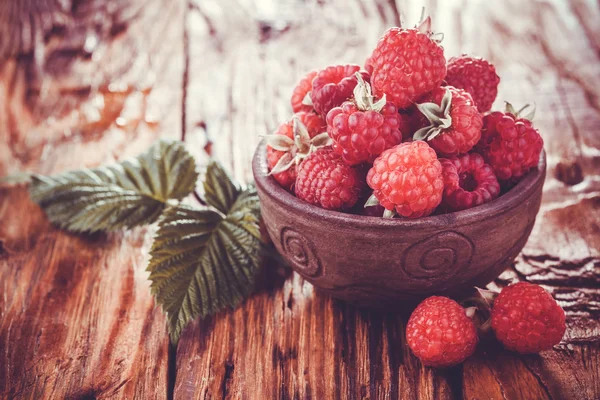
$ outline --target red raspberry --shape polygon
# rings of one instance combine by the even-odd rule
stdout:
[[[540,286],[526,282],[520,282],[515,284],[505,287],[493,302],[491,324],[497,338],[508,349],[522,354],[535,353],[549,349],[560,342],[566,330],[564,311],[546,290]]]
[[[413,126],[411,118],[412,118],[412,114],[409,113],[405,110],[399,110],[400,124],[398,130],[403,134],[403,139],[407,139],[411,138],[415,130],[413,130]],[[417,111],[419,114],[421,113]]]
[[[420,129],[424,127],[429,125],[428,119],[420,112],[415,103],[409,107],[398,111],[402,120],[401,127],[401,131],[405,139],[412,138],[415,132]],[[423,101],[429,98],[427,95],[423,97]]]
[[[449,157],[468,152],[477,144],[481,137],[482,117],[473,103],[471,96],[463,90],[449,86],[436,88],[431,94],[429,102],[416,105],[422,114],[429,120],[430,125],[420,129],[412,136],[416,140],[427,140],[431,147],[435,149],[438,154]]]
[[[494,66],[487,61],[481,58],[468,56],[464,54],[460,56],[451,58],[448,62],[447,69],[447,74],[445,80],[447,84],[464,90],[470,93],[479,112],[483,113],[490,110],[497,95],[500,78],[496,73]]]
[[[483,120],[482,138],[476,147],[477,151],[482,154],[485,160],[493,169],[499,180],[508,180],[512,178],[520,178],[531,169],[538,165],[540,154],[543,147],[543,140],[539,133],[532,125],[531,121],[526,118],[520,118],[518,113],[508,104],[506,113],[494,112],[485,116]]]
[[[424,365],[435,367],[449,367],[460,363],[474,353],[478,340],[477,331],[472,319],[468,317],[465,310],[456,302],[446,297],[432,296],[420,303],[410,316],[406,329],[406,338],[408,346]]]
[[[500,185],[490,166],[484,162],[483,157],[476,153],[472,153],[449,159],[440,159],[444,182],[443,204],[451,211],[457,211],[467,209],[490,201],[498,197],[500,192]]]
[[[325,117],[331,109],[340,105],[345,101],[352,97],[354,88],[358,82],[354,74],[360,70],[360,66],[356,65],[339,65],[328,67],[318,72],[312,83],[312,102],[316,111]],[[369,75],[363,72],[361,74],[364,80],[369,81]]]
[[[310,71],[307,75],[303,77],[294,89],[292,94],[291,101],[292,108],[295,113],[302,111],[308,112],[313,110],[313,106],[310,104],[306,104],[305,98],[306,98],[308,94],[310,100],[310,93],[312,90],[312,82],[316,75],[317,75],[317,71]]]
[[[296,180],[296,164],[306,157],[310,151],[311,144],[315,147],[330,145],[329,140],[321,135],[325,131],[326,127],[321,117],[313,112],[299,112],[288,122],[281,124],[273,135],[268,135],[265,139],[267,143],[267,161],[270,172],[275,180],[283,187],[287,190],[291,190]],[[297,123],[298,137],[294,138],[294,119]]]
[[[374,93],[378,96],[386,95],[388,100],[392,102],[400,109],[407,107],[421,96],[439,86],[446,75],[446,61],[443,53],[443,49],[434,38],[430,30],[431,21],[429,17],[414,29],[390,28],[380,39],[368,62],[372,69],[371,81]]]
[[[434,150],[423,141],[415,141],[401,144],[384,151],[374,162],[367,175],[367,184],[374,190],[373,195],[365,206],[372,206],[379,202],[386,210],[385,217],[393,215],[393,210],[403,217],[414,218],[430,215],[442,200],[443,186],[442,169]]]
[[[364,67],[365,71],[369,74],[372,74],[373,70],[373,64],[372,56],[369,56],[365,62]]]
[[[344,163],[340,156],[333,151],[329,146],[313,152],[300,164],[296,181],[295,192],[297,197],[310,203],[327,209],[338,210],[346,210],[352,207],[357,202],[362,186],[356,170]]]
[[[357,73],[358,84],[354,90],[354,98],[350,101],[344,102],[341,107],[335,107],[327,114],[327,128],[329,135],[334,141],[333,147],[334,151],[342,156],[343,160],[350,165],[355,165],[366,162],[370,163],[385,150],[398,144],[402,141],[402,133],[398,129],[401,123],[401,118],[395,106],[383,98],[374,103],[369,84],[364,81],[361,76]]]

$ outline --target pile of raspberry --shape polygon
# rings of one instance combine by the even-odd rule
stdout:
[[[521,178],[538,165],[544,141],[532,124],[533,111],[524,117],[527,106],[517,111],[507,102],[505,112],[490,111],[497,95],[499,79],[494,66],[484,59],[463,54],[446,61],[439,34],[432,33],[429,16],[413,28],[394,27],[385,32],[362,69],[357,65],[336,65],[306,74],[294,89],[291,100],[294,116],[266,138],[269,172],[279,184],[302,200],[323,208],[372,216],[416,218],[468,209],[492,201],[513,187]]]

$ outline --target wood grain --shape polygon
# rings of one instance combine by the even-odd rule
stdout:
[[[496,109],[507,99],[517,106],[534,100],[538,106],[536,125],[544,136],[549,168],[542,209],[529,242],[518,260],[491,287],[525,279],[546,286],[567,311],[568,332],[562,344],[540,355],[520,356],[503,350],[492,338],[484,337],[475,355],[461,366],[446,370],[425,369],[403,343],[406,316],[390,311],[360,310],[317,292],[299,276],[274,263],[267,264],[256,293],[239,308],[193,324],[183,333],[174,364],[170,364],[164,316],[151,299],[144,271],[152,227],[108,235],[74,236],[53,229],[28,198],[24,186],[0,187],[0,398],[92,398],[369,399],[600,399],[600,40],[600,6],[591,0],[519,2],[515,0],[494,3],[478,0],[443,2],[427,0],[437,30],[444,31],[447,57],[465,52],[483,56],[495,64],[502,79]],[[22,170],[48,173],[111,162],[145,149],[157,136],[183,137],[202,165],[208,152],[229,167],[240,180],[251,180],[250,161],[258,140],[290,117],[289,95],[297,79],[306,71],[336,63],[362,63],[385,28],[399,23],[401,11],[409,22],[417,20],[422,5],[404,1],[373,0],[323,1],[277,0],[24,1],[0,1],[0,176]]]
[[[4,251],[0,263],[0,316],[0,353],[4,356],[0,368],[0,398],[167,398],[167,380],[168,343],[164,332],[165,318],[152,300],[145,270],[150,237],[144,229],[118,234],[81,237],[66,234],[40,222],[43,218],[38,207],[30,202],[26,187],[9,191],[2,189],[0,193],[4,198],[0,206],[0,218],[4,221],[11,218],[9,212],[30,217],[20,225],[22,232],[11,232],[4,223],[0,230]],[[38,226],[28,226],[29,221]]]
[[[177,138],[181,135],[183,79],[183,28],[169,21],[183,19],[183,3],[167,1],[36,1],[0,1],[0,176],[22,170],[50,174],[75,168],[112,162],[143,151],[160,136]],[[169,391],[169,349],[165,317],[151,297],[145,269],[153,229],[142,229],[106,235],[74,236],[51,227],[38,207],[31,203],[25,187],[0,187],[0,356],[0,399],[93,399],[97,398],[166,399]]]

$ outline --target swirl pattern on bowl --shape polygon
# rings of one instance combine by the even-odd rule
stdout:
[[[317,278],[322,272],[319,259],[315,253],[314,247],[308,238],[297,231],[290,227],[285,227],[281,230],[280,237],[280,242],[282,250],[298,272],[307,277]]]

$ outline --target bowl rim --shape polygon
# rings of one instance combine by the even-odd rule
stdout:
[[[284,207],[293,209],[298,213],[305,214],[310,218],[317,218],[335,224],[344,224],[359,228],[388,227],[417,228],[442,228],[446,229],[450,226],[460,226],[470,224],[479,220],[486,219],[507,212],[522,203],[545,180],[546,168],[546,152],[542,150],[537,168],[530,171],[513,188],[503,195],[492,201],[470,209],[449,213],[412,219],[404,218],[385,218],[373,216],[359,215],[324,209],[301,200],[296,197],[281,187],[272,176],[268,176],[268,168],[266,160],[266,144],[264,138],[256,148],[252,163],[252,169],[256,187],[274,201]]]

